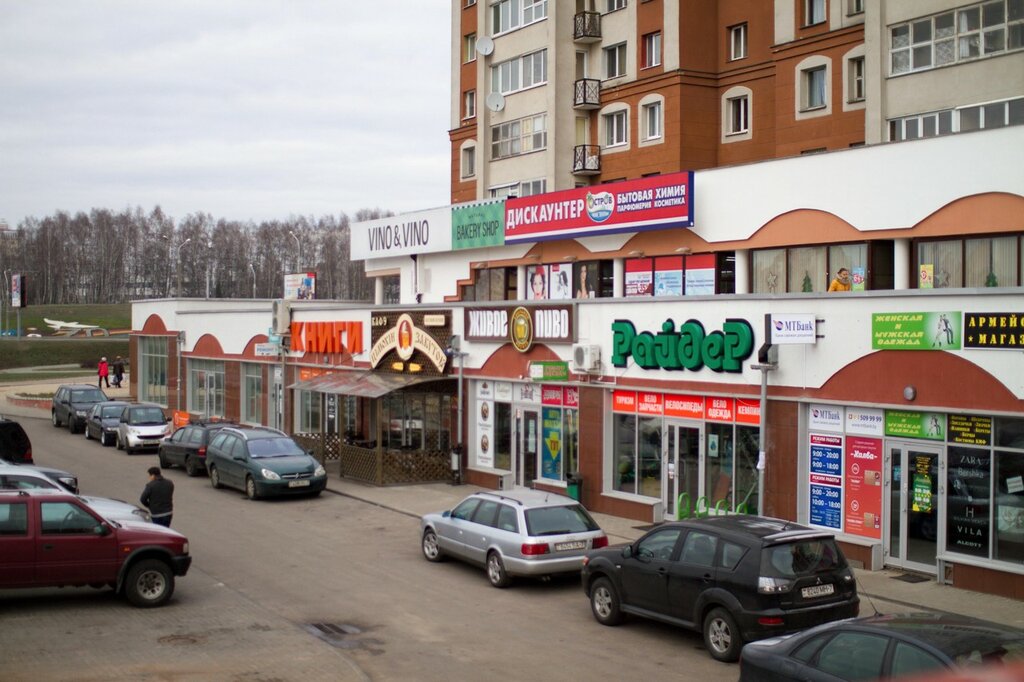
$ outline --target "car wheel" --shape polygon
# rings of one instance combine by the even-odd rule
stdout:
[[[84,438],[88,441],[89,440],[91,440],[91,436],[88,425],[86,425],[83,429]]]
[[[170,598],[174,590],[174,577],[168,564],[161,560],[152,559],[141,561],[134,565],[128,572],[125,584],[125,595],[132,604],[139,607],[154,607],[162,605]]]
[[[245,491],[247,498],[251,500],[255,500],[259,497],[256,486],[255,482],[252,476],[247,476],[245,480]]]
[[[56,413],[56,411],[52,411],[51,413],[51,417],[52,425],[55,427],[60,427],[61,423]]]
[[[117,450],[122,450],[123,448],[123,444],[120,437],[119,433],[115,435],[115,445]]]
[[[192,455],[186,456],[184,467],[188,476],[193,477],[198,476],[200,472],[199,466]]]
[[[106,447],[110,445],[110,440],[107,433],[101,431],[100,437],[100,441],[101,445]]]
[[[593,584],[590,590],[590,597],[592,612],[596,620],[603,625],[612,626],[620,624],[623,618],[620,606],[620,600],[616,590],[609,579],[601,577],[597,579]]]
[[[703,634],[705,645],[710,655],[717,660],[724,662],[733,662],[738,661],[743,644],[742,637],[734,618],[726,609],[718,607],[711,610],[705,618],[703,626]]]
[[[73,417],[69,417],[67,424],[67,427],[70,433],[72,434],[76,433],[75,423],[75,419]]]
[[[166,460],[163,452],[158,450],[158,464],[161,469],[169,469],[171,464]]]
[[[511,579],[506,570],[500,555],[496,552],[491,552],[487,558],[486,566],[488,579],[493,586],[499,588],[507,587],[510,583]]]
[[[210,482],[213,488],[218,489],[222,488],[222,483],[220,482],[219,473],[216,466],[208,466]]]
[[[427,528],[424,533],[421,546],[424,557],[429,561],[434,562],[441,562],[444,558],[443,553],[439,546],[435,530]]]

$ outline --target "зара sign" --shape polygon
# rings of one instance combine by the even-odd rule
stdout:
[[[748,321],[740,319],[726,319],[722,330],[706,333],[702,323],[692,319],[684,322],[677,331],[673,319],[666,319],[660,332],[637,332],[634,323],[628,320],[617,320],[612,324],[613,338],[612,366],[625,367],[631,356],[636,365],[644,369],[686,370],[697,371],[705,367],[717,372],[729,372],[738,373],[742,371],[742,362],[753,354],[754,347],[754,332]]]

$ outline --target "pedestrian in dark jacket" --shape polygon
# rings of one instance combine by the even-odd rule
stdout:
[[[148,471],[149,479],[140,498],[140,502],[151,512],[152,522],[170,528],[173,510],[173,496],[174,486],[173,482],[163,478],[160,467],[150,467]]]
[[[113,383],[114,386],[120,388],[122,384],[125,366],[122,357],[118,354],[112,366],[114,380]]]
[[[106,382],[106,387],[110,387],[109,378],[109,366],[106,357],[102,357],[98,365],[98,387],[101,389]]]

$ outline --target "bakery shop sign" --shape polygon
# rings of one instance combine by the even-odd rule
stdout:
[[[554,305],[550,306],[525,306],[498,308],[465,308],[464,313],[465,338],[470,341],[495,342],[510,342],[520,352],[527,352],[534,343],[571,343],[575,340],[574,317],[574,305]]]
[[[401,313],[392,321],[393,315],[376,315],[371,317],[371,324],[373,339],[369,360],[371,367],[377,368],[393,350],[402,363],[409,363],[416,351],[421,352],[438,371],[443,373],[448,361],[448,357],[443,346],[438,342],[426,327],[431,326],[442,326],[448,332],[446,315],[440,314],[435,315],[425,314],[421,316],[422,324],[418,325],[409,313]]]

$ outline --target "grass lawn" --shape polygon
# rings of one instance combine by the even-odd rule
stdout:
[[[131,329],[131,305],[127,303],[121,304],[42,305],[30,306],[21,309],[21,334],[38,333],[44,336],[51,336],[55,332],[43,319],[48,319],[66,322],[76,322],[86,325],[93,325],[106,329],[112,333],[116,332],[123,333]],[[15,309],[5,308],[2,323],[3,329],[15,329],[17,322],[17,313]]]

